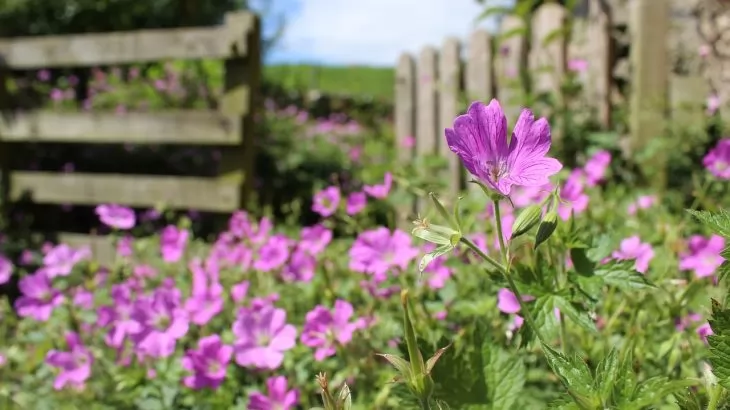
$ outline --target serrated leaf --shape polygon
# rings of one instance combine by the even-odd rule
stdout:
[[[485,344],[482,349],[485,360],[484,376],[486,381],[488,394],[492,410],[509,410],[513,409],[518,397],[524,386],[526,378],[526,367],[521,357],[514,354],[509,353],[503,349]]]
[[[553,304],[564,314],[583,329],[593,333],[598,333],[594,322],[590,317],[586,311],[577,309],[571,302],[564,298],[559,296],[553,296]]]
[[[632,269],[630,269],[624,266],[626,264],[612,264],[606,267],[602,267],[596,270],[595,274],[603,280],[607,284],[623,290],[638,290],[642,289],[655,288],[655,285],[650,282],[644,275]]]
[[[635,398],[631,403],[630,407],[635,409],[652,408],[658,408],[660,404],[665,403],[668,396],[681,391],[689,387],[696,385],[698,381],[690,380],[671,380],[667,377],[661,376],[657,376],[646,380],[638,386]]]
[[[553,349],[548,345],[541,343],[544,354],[550,367],[563,384],[575,402],[582,407],[595,408],[600,401],[597,396],[594,387],[594,381],[590,370],[583,360],[576,356],[569,359],[561,353]]]
[[[599,363],[595,372],[595,388],[603,402],[608,402],[619,374],[620,366],[618,351],[616,348],[612,348],[609,352]]]
[[[716,212],[702,211],[689,209],[685,210],[692,215],[709,228],[715,233],[725,237],[730,237],[730,213],[726,210],[722,209]]]

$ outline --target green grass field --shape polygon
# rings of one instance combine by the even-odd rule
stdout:
[[[392,101],[394,84],[394,70],[390,68],[357,66],[347,66],[335,67],[304,65],[272,65],[264,67],[264,76],[269,80],[279,83],[288,88],[303,89],[317,89],[326,93],[346,94],[356,96],[369,96],[375,98],[382,98]]]

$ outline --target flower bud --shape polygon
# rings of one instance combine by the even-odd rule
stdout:
[[[553,233],[557,227],[558,219],[558,215],[554,210],[550,210],[544,217],[540,223],[537,231],[534,248],[535,250],[541,244],[547,240]]]
[[[538,205],[530,205],[521,211],[515,220],[512,226],[512,234],[510,239],[513,239],[527,232],[539,223],[542,215],[542,208]]]

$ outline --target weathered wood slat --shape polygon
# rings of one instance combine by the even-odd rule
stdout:
[[[127,113],[123,114],[96,112],[67,112],[37,111],[26,113],[17,113],[8,118],[0,119],[0,135],[3,141],[16,142],[57,142],[102,143],[169,144],[225,145],[238,144],[241,140],[241,123],[237,117],[225,116],[214,111],[179,111],[148,113]]]
[[[441,49],[438,68],[440,84],[438,96],[438,126],[436,135],[438,151],[448,162],[448,167],[446,173],[447,193],[454,200],[462,188],[462,170],[459,158],[451,152],[446,141],[444,129],[452,127],[454,119],[460,112],[460,96],[462,83],[461,50],[461,44],[457,38],[450,37],[446,39]]]
[[[90,235],[75,233],[61,232],[57,234],[58,242],[66,244],[74,248],[79,248],[88,246],[93,256],[93,260],[103,265],[109,265],[113,263],[117,257],[116,250],[112,236],[104,236]]]
[[[96,33],[73,35],[33,37],[19,37],[0,41],[0,53],[12,69],[26,69],[52,67],[105,65],[135,63],[171,59],[199,59],[244,56],[247,52],[246,35],[254,26],[254,15],[247,12],[237,12],[230,15],[243,15],[245,18],[225,19],[236,23],[216,27],[144,30],[108,33]]]
[[[16,200],[28,195],[31,200],[37,203],[94,205],[104,203],[113,203],[141,207],[152,207],[160,204],[177,209],[193,209],[202,211],[229,212],[239,208],[240,190],[238,183],[213,178],[195,177],[180,177],[141,175],[97,174],[75,173],[64,174],[44,172],[15,171],[10,176],[10,198]]]

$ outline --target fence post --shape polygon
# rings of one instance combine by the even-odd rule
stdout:
[[[9,151],[10,145],[4,142],[3,135],[0,135],[0,226],[7,231],[10,215],[10,204],[9,200],[10,184],[10,165],[9,163],[10,155]],[[10,77],[10,69],[7,62],[4,57],[0,54],[0,122],[12,121],[13,109],[14,109],[9,91],[7,82]]]
[[[564,30],[567,17],[567,12],[563,6],[553,3],[546,3],[535,11],[532,21],[532,41],[530,53],[530,67],[533,73],[534,83],[534,90],[538,93],[549,93],[560,98],[561,94],[561,88],[566,69],[566,36]]]
[[[466,64],[465,86],[467,98],[467,106],[463,107],[465,110],[470,102],[477,100],[488,104],[495,95],[494,90],[494,79],[492,51],[492,39],[486,30],[477,30],[472,33],[469,40]],[[481,191],[477,184],[467,183],[467,189],[474,192]],[[472,177],[469,172],[465,170],[465,178],[468,182]]]
[[[607,7],[606,3],[600,0],[590,0],[587,33],[587,37],[588,79],[585,84],[587,98],[595,103],[598,119],[601,126],[607,129],[611,126],[611,92],[613,52],[613,48],[611,36],[612,24],[611,10]]]
[[[419,55],[417,67],[417,85],[416,89],[417,101],[416,142],[416,152],[420,158],[437,154],[437,131],[438,122],[437,99],[437,68],[438,52],[432,47],[425,47]],[[416,205],[417,212],[424,213],[426,206],[427,198],[422,197],[417,200]]]
[[[669,30],[669,0],[634,0],[629,4],[631,21],[630,25],[632,42],[630,58],[632,67],[631,75],[630,118],[630,138],[626,147],[628,152],[634,153],[646,147],[646,142],[663,138],[666,113],[669,63],[666,43]],[[662,149],[657,149],[652,154],[646,177],[654,182],[656,187],[661,188],[666,185],[666,156]]]
[[[255,175],[256,148],[254,126],[255,117],[261,104],[260,89],[261,63],[260,22],[258,16],[250,13],[233,13],[226,14],[225,24],[229,37],[225,40],[232,41],[232,56],[225,60],[224,91],[220,105],[221,112],[239,122],[241,135],[240,145],[224,148],[221,160],[221,173],[223,178],[234,180],[240,184],[240,209],[244,207],[251,197],[256,182]],[[243,35],[242,39],[237,37]]]
[[[397,160],[402,164],[413,162],[414,155],[416,120],[416,90],[415,65],[413,57],[406,52],[400,55],[396,69],[395,96],[395,129]],[[402,206],[398,206],[396,213],[396,225],[400,227],[408,226],[407,222],[414,212],[414,203],[409,196]]]
[[[524,91],[521,71],[525,69],[527,48],[525,32],[526,28],[522,19],[516,16],[509,15],[502,20],[497,44],[496,59],[496,84],[495,91],[511,125],[515,123],[521,109]]]
[[[461,83],[461,46],[459,40],[455,38],[447,38],[443,44],[439,61],[439,76],[440,84],[438,96],[438,126],[436,134],[438,151],[448,162],[448,168],[446,174],[447,187],[446,191],[450,197],[448,201],[455,201],[462,187],[462,174],[460,161],[457,156],[452,154],[445,139],[444,129],[452,127],[454,118],[459,114]]]

